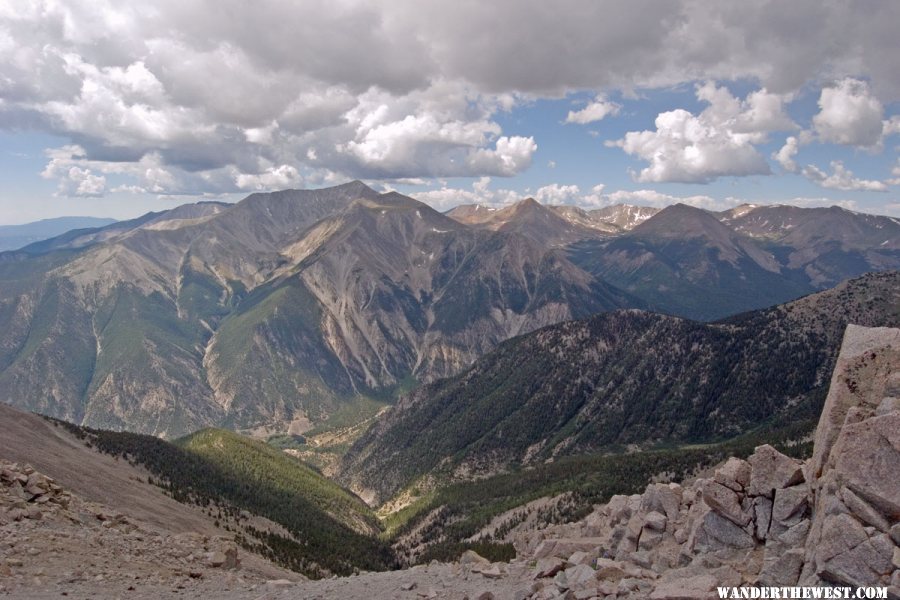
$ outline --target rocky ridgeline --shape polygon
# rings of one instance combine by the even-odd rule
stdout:
[[[652,483],[643,494],[615,497],[578,523],[511,535],[520,559],[533,563],[532,598],[640,598],[663,599],[716,597],[716,586],[763,585],[820,585],[889,586],[889,597],[900,597],[900,329],[848,327],[816,435],[813,457],[805,463],[791,458],[766,445],[760,447],[746,460],[731,457],[710,476],[683,486],[676,483]]]
[[[208,590],[210,580],[215,580],[217,589],[253,585],[244,580],[236,543],[224,537],[210,537],[195,533],[170,533],[138,522],[103,505],[87,501],[64,489],[51,478],[36,471],[30,466],[0,461],[0,595],[7,593],[15,597],[43,597],[82,590],[101,597],[114,597],[126,592],[139,599],[144,592],[155,598],[161,590],[188,594],[194,588]]]
[[[40,520],[46,511],[53,511],[59,508],[68,508],[71,498],[70,494],[57,485],[53,479],[35,471],[31,466],[27,465],[20,468],[18,464],[0,462],[0,484],[4,488],[1,502],[5,504],[6,512],[0,512],[0,525],[4,525],[10,521],[20,521],[25,518],[36,520]]]

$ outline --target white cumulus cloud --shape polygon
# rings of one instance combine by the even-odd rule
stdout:
[[[607,100],[602,94],[584,108],[578,111],[570,111],[565,120],[566,123],[586,124],[600,121],[608,116],[617,114],[621,108],[621,105]]]
[[[868,84],[864,81],[851,78],[845,78],[832,87],[823,88],[818,103],[820,110],[813,118],[813,127],[821,141],[851,146],[875,148],[881,146],[884,129],[883,117],[884,109],[880,101],[871,94]]]
[[[656,129],[652,131],[633,131],[607,145],[620,147],[627,153],[648,162],[648,166],[635,175],[635,180],[643,182],[680,182],[705,183],[723,176],[740,176],[770,173],[769,165],[754,146],[766,141],[769,132],[796,127],[783,111],[786,97],[761,90],[751,94],[743,101],[733,96],[726,88],[707,83],[697,88],[697,98],[708,103],[708,107],[698,115],[679,109],[660,113],[655,120]]]
[[[794,136],[790,136],[786,139],[785,143],[777,152],[773,153],[773,157],[787,172],[797,172],[798,166],[794,159],[799,151],[799,139]]]
[[[831,161],[832,174],[828,174],[814,165],[808,165],[802,170],[802,174],[808,179],[824,188],[846,191],[870,191],[885,192],[888,188],[886,183],[878,180],[867,180],[855,177],[853,172],[846,168],[841,161]]]

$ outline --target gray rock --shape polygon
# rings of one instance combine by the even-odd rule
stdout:
[[[741,527],[745,526],[750,522],[751,518],[750,514],[743,510],[737,493],[734,491],[714,481],[707,480],[702,483],[701,490],[703,501],[712,509],[717,513]]]
[[[723,549],[747,549],[755,547],[755,542],[752,536],[733,522],[710,510],[701,519],[694,533],[692,542],[692,551],[701,553],[712,552]]]
[[[852,407],[857,407],[867,402],[866,398],[876,393],[878,399],[888,395],[895,395],[891,392],[895,375],[888,368],[886,378],[859,377],[855,372],[873,351],[883,355],[880,350],[889,346],[900,349],[900,329],[884,328],[868,328],[850,324],[846,328],[838,360],[834,369],[828,394],[815,434],[813,455],[808,469],[813,479],[821,476],[838,436],[846,421],[847,414]],[[872,387],[880,384],[882,389],[878,390]]]
[[[777,490],[775,492],[771,518],[771,529],[776,533],[787,529],[803,520],[808,515],[808,501],[809,495],[807,486],[803,485]]]
[[[656,511],[651,511],[644,517],[644,530],[652,530],[661,532],[665,530],[667,522],[667,516]]]
[[[754,532],[757,539],[765,541],[770,527],[773,503],[770,499],[761,496],[753,499],[752,507],[752,511],[754,523]]]
[[[582,587],[586,583],[595,580],[595,570],[586,565],[576,565],[565,570],[564,572],[569,589],[574,589]]]
[[[458,561],[459,564],[466,565],[480,564],[481,565],[489,564],[490,561],[476,553],[475,551],[471,550],[466,550],[460,557]]]
[[[582,551],[577,551],[570,556],[567,560],[568,563],[572,565],[577,565],[582,564],[589,565],[593,562],[596,557],[595,553]]]
[[[641,534],[638,545],[638,551],[648,551],[657,547],[663,539],[665,534],[664,531],[649,529],[645,525],[645,527]]]
[[[808,520],[803,520],[782,531],[776,531],[770,530],[768,538],[776,541],[789,548],[799,547],[805,544],[810,528],[811,522]]]
[[[731,457],[719,468],[715,471],[714,480],[718,483],[737,492],[742,492],[749,486],[751,474],[751,465],[746,461],[735,457]]]
[[[566,560],[554,557],[546,557],[538,560],[534,570],[534,578],[536,579],[552,577],[569,566]]]
[[[843,503],[851,513],[864,523],[875,527],[883,532],[890,532],[890,524],[878,511],[867,502],[854,493],[851,489],[845,487],[839,490],[839,494]]]
[[[648,486],[642,497],[640,508],[643,512],[657,512],[665,515],[669,521],[673,521],[677,518],[683,498],[683,491],[681,486],[677,484],[668,484],[656,483]]]
[[[885,554],[892,545],[884,533],[870,540],[861,524],[848,514],[826,516],[823,526],[822,534],[814,549],[814,558],[817,575],[824,580],[833,583],[858,586],[876,585],[881,581],[881,577],[891,572],[891,557]]]
[[[900,520],[900,412],[871,418],[861,423],[847,425],[841,432],[834,448],[835,459],[834,474],[850,489],[892,522]]]
[[[882,416],[893,412],[900,411],[900,397],[893,397],[889,396],[882,399],[875,411],[875,416]]]
[[[770,445],[764,445],[756,448],[753,454],[747,459],[751,466],[751,477],[748,493],[752,496],[763,496],[772,498],[775,490],[790,487],[803,482],[804,478],[802,470],[802,463],[779,452]]]
[[[797,584],[805,558],[805,551],[801,548],[790,549],[782,553],[773,552],[769,554],[768,545],[762,569],[755,585],[762,586],[793,586]]]

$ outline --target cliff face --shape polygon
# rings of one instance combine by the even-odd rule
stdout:
[[[889,328],[863,328],[850,325],[846,332],[839,360],[833,374],[830,390],[816,433],[814,454],[806,469],[811,485],[813,517],[805,548],[806,559],[801,578],[803,584],[815,584],[821,581],[855,585],[888,585],[890,578],[895,586],[900,585],[900,430],[900,330]]]
[[[815,436],[814,455],[804,462],[786,456],[770,446],[759,446],[747,460],[731,458],[708,477],[688,483],[655,483],[642,494],[614,497],[580,522],[536,531],[513,530],[506,538],[515,544],[521,560],[535,560],[535,574],[546,590],[660,600],[679,598],[715,598],[717,586],[828,586],[887,586],[889,598],[900,598],[900,329],[850,326],[846,330],[828,396]]]

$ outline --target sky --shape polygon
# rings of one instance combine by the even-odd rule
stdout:
[[[681,202],[719,211],[745,202],[829,206],[900,217],[900,71],[893,62],[900,53],[900,1],[625,0],[394,0],[378,2],[350,0],[155,0],[151,2],[0,0],[0,225],[65,215],[128,217],[204,199],[237,200],[253,192],[290,188],[317,188],[359,179],[380,190],[399,190],[444,211],[459,203],[505,204],[530,196],[542,202],[598,207],[622,202],[660,206]]]

